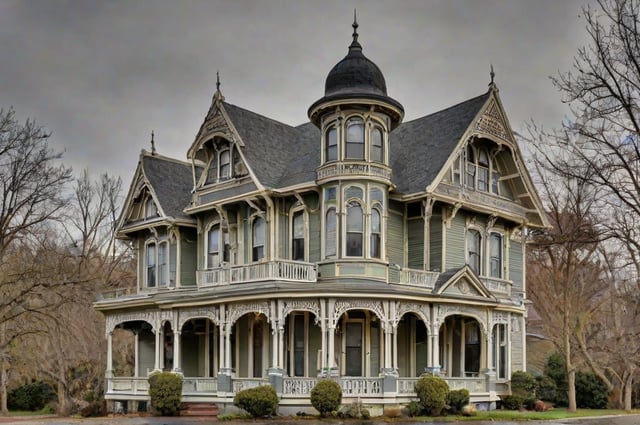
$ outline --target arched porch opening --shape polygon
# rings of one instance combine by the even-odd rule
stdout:
[[[313,377],[318,375],[320,371],[322,363],[322,332],[316,317],[313,313],[306,311],[293,311],[285,317],[284,328],[284,367],[288,376],[295,377]]]
[[[164,371],[172,371],[174,368],[174,333],[170,321],[165,321],[162,326],[162,345],[163,349],[161,355],[161,361],[160,368]]]
[[[442,368],[442,374],[447,377],[478,377],[485,362],[485,351],[484,342],[486,338],[483,334],[482,327],[478,320],[472,317],[461,315],[454,315],[446,318],[439,331],[439,338],[440,356]]]
[[[182,327],[180,336],[181,360],[182,361],[181,368],[185,377],[216,377],[218,373],[219,360],[218,347],[218,334],[217,327],[209,318],[193,318],[184,323]]]
[[[384,351],[383,346],[384,337],[380,319],[373,311],[358,309],[344,312],[338,321],[335,330],[335,336],[334,355],[336,363],[342,376],[357,377],[365,377],[378,376],[384,364],[383,355]]]
[[[235,371],[235,376],[241,378],[262,378],[267,377],[267,370],[270,366],[271,362],[270,354],[271,350],[271,333],[269,324],[266,316],[261,313],[253,312],[242,315],[232,326],[231,343],[231,366]]]
[[[401,377],[415,377],[420,376],[428,365],[428,333],[427,328],[423,320],[414,313],[406,313],[401,317],[397,327],[397,363],[398,375]]]
[[[155,367],[156,340],[151,324],[142,320],[136,320],[119,323],[113,331],[112,355],[114,368],[113,373],[114,376],[146,377]]]

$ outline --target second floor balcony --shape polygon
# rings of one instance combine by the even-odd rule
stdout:
[[[271,261],[242,265],[229,266],[206,270],[198,270],[196,278],[198,287],[202,288],[251,282],[256,282],[274,280],[294,282],[315,282],[317,278],[316,268],[314,264],[302,262],[286,260],[276,260]]]

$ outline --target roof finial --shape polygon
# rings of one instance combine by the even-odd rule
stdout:
[[[491,64],[490,67],[490,84],[488,85],[494,85],[494,81],[495,75],[493,64]]]
[[[219,69],[216,73],[216,91],[220,91],[220,86],[221,84],[220,82]]]
[[[356,10],[354,7],[354,21],[352,25],[353,29],[353,42],[357,43],[358,41],[358,35],[357,31],[358,25],[356,15]]]
[[[154,155],[156,154],[156,150],[154,138],[154,132],[152,129],[151,134],[151,151],[152,155]]]

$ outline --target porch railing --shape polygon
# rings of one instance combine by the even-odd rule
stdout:
[[[450,390],[467,389],[471,393],[486,392],[486,381],[484,377],[472,378],[461,378],[447,377],[443,379],[445,379],[449,386]]]
[[[339,381],[343,392],[343,396],[361,396],[382,395],[382,378],[352,377],[342,377]]]
[[[209,377],[208,378],[196,377],[183,377],[183,394],[203,393],[206,394],[216,394],[218,386],[218,379]]]
[[[314,282],[318,279],[314,264],[302,262],[285,260],[276,260],[274,261],[218,268],[210,270],[201,270],[197,272],[197,282],[199,287],[207,287],[249,282],[269,280],[275,280],[297,282]]]
[[[416,395],[415,390],[415,385],[419,378],[412,378],[400,377],[397,382],[398,386],[398,394],[409,395]]]
[[[268,385],[269,381],[267,379],[257,378],[233,378],[232,380],[233,388],[233,392],[236,393],[244,389],[253,388],[264,385]]]
[[[399,284],[411,285],[416,286],[422,287],[426,289],[433,289],[438,278],[440,273],[438,272],[428,271],[413,269],[402,269],[400,275],[400,279]]]
[[[311,391],[316,384],[319,379],[316,378],[292,377],[288,377],[283,379],[283,395],[288,396],[294,396],[309,397]]]
[[[131,395],[146,395],[148,392],[149,386],[147,377],[142,378],[126,377],[115,377],[113,378],[108,378],[108,393],[119,393]]]

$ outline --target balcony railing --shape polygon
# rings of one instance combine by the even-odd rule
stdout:
[[[509,281],[501,279],[489,277],[481,277],[480,279],[483,283],[491,292],[500,294],[511,295],[511,289],[512,283]]]
[[[294,377],[288,377],[284,378],[283,385],[283,395],[286,396],[297,397],[295,396],[305,397],[309,397],[310,393],[313,388],[317,383],[318,379],[316,378]]]
[[[315,282],[317,278],[316,270],[314,265],[310,263],[282,260],[219,268],[210,270],[201,270],[197,272],[197,282],[199,287],[207,287],[259,281],[274,280],[297,282]]]
[[[358,161],[354,162],[334,162],[324,165],[317,170],[317,181],[336,176],[375,177],[390,180],[392,175],[391,169],[385,165]]]
[[[439,272],[427,271],[412,269],[402,269],[400,275],[400,279],[399,283],[402,284],[417,286],[422,287],[426,289],[433,289],[438,278],[440,273]]]

